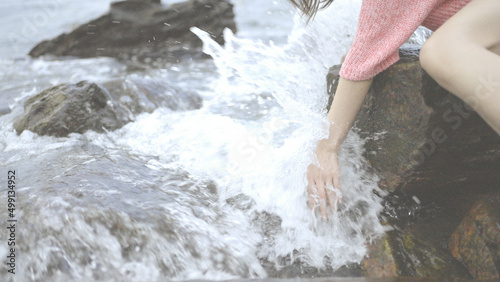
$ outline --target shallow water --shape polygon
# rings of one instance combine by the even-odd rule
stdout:
[[[215,60],[187,62],[134,71],[111,58],[54,60],[26,58],[27,46],[9,51],[8,43],[2,42],[0,63],[5,71],[0,74],[1,103],[12,111],[0,117],[0,160],[3,176],[10,170],[16,170],[16,212],[17,280],[115,279],[125,280],[262,278],[269,275],[263,266],[263,261],[278,269],[291,265],[335,269],[347,264],[360,262],[365,253],[365,243],[384,233],[377,216],[382,208],[377,176],[369,172],[362,157],[363,141],[354,132],[349,135],[340,154],[343,203],[327,222],[321,222],[307,207],[305,170],[312,159],[315,142],[325,136],[326,74],[329,66],[338,63],[353,38],[360,1],[337,1],[306,28],[289,6],[281,1],[234,1],[239,34],[225,34],[228,41],[224,47],[219,46],[198,30],[192,29],[204,42],[205,49]],[[66,138],[42,137],[27,131],[18,136],[12,128],[12,122],[23,110],[22,105],[26,99],[51,85],[89,80],[100,83],[116,78],[127,79],[141,78],[150,79],[198,94],[205,100],[202,109],[190,111],[174,111],[164,108],[137,116],[135,121],[114,132],[73,134]],[[106,11],[105,1],[89,1],[83,9],[76,1],[60,1],[59,16],[54,16],[37,36],[26,39],[32,45]],[[8,0],[2,13],[10,16],[1,20],[15,30],[15,12],[31,15],[40,9],[32,0],[20,3]],[[5,177],[1,182],[0,202],[8,201]],[[0,258],[8,255],[7,243],[0,242]],[[2,263],[2,279],[12,278]],[[0,212],[2,222],[6,222],[8,214],[6,210]],[[7,229],[1,229],[2,238],[7,238]]]

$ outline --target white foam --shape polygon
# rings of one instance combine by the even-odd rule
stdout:
[[[245,211],[249,218],[260,211],[279,216],[282,225],[273,227],[275,234],[266,240],[256,252],[258,256],[279,263],[280,258],[293,256],[307,265],[325,267],[325,257],[329,258],[329,264],[335,268],[350,262],[359,262],[365,254],[365,243],[384,232],[376,216],[381,209],[380,199],[373,191],[381,193],[377,185],[378,178],[366,171],[363,157],[363,141],[353,132],[349,135],[340,154],[343,201],[338,212],[330,214],[330,221],[322,223],[309,210],[306,204],[306,186],[305,171],[312,158],[312,153],[317,141],[325,136],[326,75],[328,67],[339,61],[351,40],[360,2],[336,1],[329,10],[319,14],[314,22],[304,29],[301,20],[296,19],[296,26],[286,46],[276,46],[253,40],[237,38],[229,30],[225,31],[226,45],[222,47],[212,41],[208,35],[196,28],[191,29],[204,41],[204,51],[213,56],[221,78],[214,84],[213,92],[218,95],[200,110],[183,113],[175,113],[161,109],[151,114],[141,115],[134,123],[111,135],[120,146],[125,146],[138,153],[158,156],[169,166],[181,166],[195,176],[204,179],[211,179],[218,183],[221,202],[242,193],[251,197],[255,203],[251,209]],[[246,111],[249,101],[265,93],[270,94],[272,98],[261,102],[271,109],[259,112]],[[237,118],[230,114],[232,108],[240,108]],[[226,112],[220,110],[220,104],[227,106]]]

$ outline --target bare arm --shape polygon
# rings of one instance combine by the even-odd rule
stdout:
[[[328,120],[331,124],[329,138],[332,147],[337,151],[353,124],[367,94],[373,80],[356,81],[352,81],[340,78],[337,90],[328,115]]]
[[[319,206],[322,219],[327,220],[327,198],[331,207],[335,208],[337,197],[333,190],[328,188],[333,187],[340,190],[339,166],[337,156],[340,147],[352,126],[366,96],[374,76],[390,66],[399,59],[398,49],[411,35],[414,31],[427,17],[432,8],[433,1],[424,1],[402,0],[396,1],[374,0],[363,0],[355,39],[342,65],[340,73],[345,79],[341,78],[328,116],[330,123],[329,139],[319,140],[316,150],[319,166],[311,164],[308,168],[308,183],[309,201],[311,208],[317,205],[315,199],[319,199]],[[414,11],[421,11],[415,15]]]
[[[352,81],[340,78],[338,87],[328,115],[328,119],[330,123],[329,138],[318,141],[316,152],[320,167],[312,164],[308,167],[308,189],[310,200],[310,207],[315,207],[316,203],[315,198],[319,197],[319,202],[320,212],[323,220],[327,220],[327,197],[333,209],[336,202],[336,197],[335,192],[326,189],[331,186],[340,190],[340,185],[339,168],[337,155],[341,145],[353,124],[371,85],[372,80],[356,81]]]

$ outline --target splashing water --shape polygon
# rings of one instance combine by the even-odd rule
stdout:
[[[381,210],[380,199],[373,191],[381,193],[376,184],[378,179],[364,170],[362,141],[354,133],[349,136],[341,153],[343,191],[344,203],[336,213],[330,215],[331,219],[328,223],[320,223],[307,207],[305,191],[306,184],[305,175],[306,168],[312,159],[311,153],[317,140],[325,136],[325,75],[328,67],[338,60],[342,51],[335,53],[333,46],[346,30],[341,27],[333,31],[325,27],[335,19],[342,23],[346,11],[356,12],[354,3],[342,3],[335,5],[316,20],[316,24],[305,29],[296,29],[285,47],[267,45],[261,42],[236,38],[229,30],[225,31],[226,44],[223,48],[210,39],[209,35],[196,28],[191,29],[204,41],[204,50],[213,57],[220,75],[214,86],[214,94],[202,110],[196,113],[174,114],[176,122],[162,125],[160,114],[156,113],[126,129],[125,135],[119,135],[120,145],[127,145],[135,151],[160,156],[169,161],[175,156],[175,163],[201,179],[211,179],[218,184],[220,201],[233,200],[241,194],[251,198],[252,205],[244,210],[249,219],[262,212],[278,216],[282,224],[269,229],[258,251],[259,258],[265,258],[279,265],[283,257],[293,257],[308,265],[323,267],[326,263],[336,268],[349,262],[358,262],[365,255],[365,242],[383,232],[376,215]],[[155,124],[153,128],[162,128],[155,138],[143,133],[146,124]],[[347,27],[353,24],[353,20],[343,22]],[[265,225],[257,220],[256,225]]]
[[[234,100],[239,91],[234,88],[250,85],[254,92],[269,93],[278,105],[260,117],[260,129],[251,124],[242,129],[240,124],[234,128],[224,124],[219,130],[211,126],[210,130],[231,132],[229,143],[226,163],[230,164],[229,170],[231,178],[223,185],[228,196],[244,193],[255,201],[254,211],[276,214],[281,220],[281,225],[259,250],[259,255],[279,264],[280,258],[292,257],[312,266],[323,267],[325,263],[337,268],[349,262],[359,262],[365,253],[366,240],[377,236],[383,232],[376,216],[381,208],[377,194],[383,194],[377,186],[377,177],[367,172],[364,167],[362,142],[356,134],[351,133],[346,141],[340,156],[341,160],[344,204],[340,206],[338,212],[330,215],[331,220],[327,223],[319,223],[306,206],[304,190],[307,185],[304,173],[312,158],[311,154],[318,139],[325,137],[325,75],[329,67],[339,60],[349,43],[345,38],[352,37],[352,26],[355,26],[358,3],[338,1],[328,10],[320,14],[310,26],[302,28],[303,22],[297,18],[295,28],[285,47],[268,46],[260,42],[238,39],[229,30],[225,31],[226,46],[222,47],[213,41],[208,34],[196,28],[191,29],[204,41],[204,51],[213,57],[221,76],[218,87],[218,101],[226,99]],[[206,154],[207,147],[191,145],[182,149],[203,148],[203,150],[192,155]],[[189,162],[189,167],[205,172],[208,164],[198,166]]]
[[[226,45],[222,48],[200,29],[191,30],[203,40],[205,52],[214,58],[215,69],[208,63],[194,62],[195,68],[204,70],[201,79],[186,78],[182,73],[192,66],[175,67],[175,71],[154,70],[144,74],[159,80],[177,81],[180,86],[190,85],[204,97],[204,106],[197,111],[177,112],[163,108],[137,116],[135,121],[114,132],[73,134],[66,138],[41,137],[27,131],[17,137],[12,128],[12,121],[22,110],[22,102],[33,92],[17,98],[10,114],[0,117],[1,167],[17,168],[20,172],[18,195],[18,220],[24,227],[18,230],[20,278],[45,280],[86,279],[226,279],[248,277],[267,277],[261,261],[270,261],[277,269],[294,263],[321,268],[328,266],[334,269],[352,262],[359,262],[365,254],[367,242],[384,232],[376,214],[382,209],[377,176],[369,172],[363,158],[363,142],[354,131],[349,134],[340,153],[343,202],[335,213],[329,213],[329,222],[321,222],[307,207],[305,170],[313,159],[313,150],[318,140],[326,136],[326,74],[329,67],[338,62],[347,49],[354,33],[360,1],[337,1],[306,27],[298,16],[287,44],[280,46],[251,39],[238,38],[229,31],[225,32]],[[32,67],[46,69],[49,77],[58,63],[34,60]],[[8,253],[6,244],[0,244],[0,258]],[[78,76],[92,75],[93,70],[82,69]],[[1,202],[6,200],[5,187],[2,186]],[[2,229],[2,238],[8,234]]]

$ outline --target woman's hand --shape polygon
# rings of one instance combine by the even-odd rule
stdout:
[[[309,165],[307,173],[309,201],[309,205],[314,211],[319,201],[320,214],[323,220],[327,221],[327,200],[332,209],[335,209],[337,199],[340,204],[342,199],[340,192],[338,195],[333,189],[341,190],[339,173],[338,154],[338,150],[333,141],[327,139],[323,139],[318,142],[316,150],[316,155],[319,163],[319,167],[313,164]]]
[[[320,213],[323,220],[327,220],[327,200],[331,207],[335,208],[337,199],[341,204],[341,198],[340,194],[335,193],[333,189],[340,191],[340,183],[338,157],[338,151],[343,141],[346,137],[361,107],[370,87],[372,80],[358,81],[349,81],[341,77],[328,115],[328,121],[330,122],[329,135],[328,139],[319,140],[316,151],[319,167],[312,163],[308,168],[307,174],[309,199],[310,207],[314,209],[316,206],[316,199],[319,200]]]

